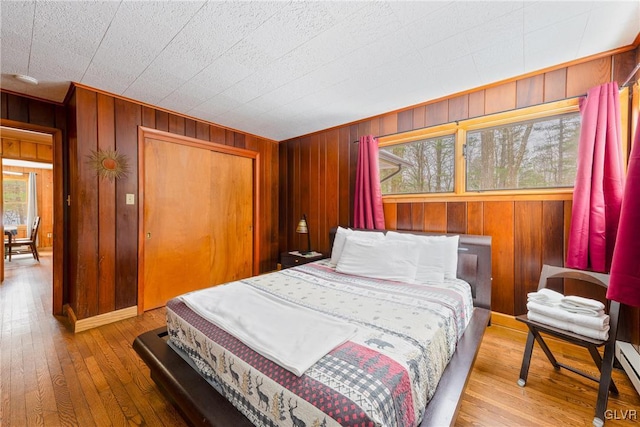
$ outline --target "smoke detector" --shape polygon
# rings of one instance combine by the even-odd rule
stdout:
[[[15,74],[17,75],[14,75],[14,78],[22,82],[33,85],[37,85],[39,81],[35,78],[31,76],[19,74]]]

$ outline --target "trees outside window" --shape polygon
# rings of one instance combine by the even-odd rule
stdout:
[[[4,208],[3,217],[4,225],[22,225],[27,223],[27,180],[23,178],[9,178],[5,177],[3,181],[4,203]]]
[[[381,185],[383,194],[437,193],[452,192],[454,187],[454,163],[455,135],[449,135],[440,137],[427,139],[381,148]],[[404,162],[397,165],[390,161],[385,161],[385,152],[389,153],[393,156],[401,158]],[[399,173],[397,167],[401,167]],[[387,155],[386,159],[392,157]]]
[[[577,150],[580,127],[580,113],[571,113],[557,116],[467,132],[465,153],[466,161],[466,191],[472,191],[572,187],[575,179]]]

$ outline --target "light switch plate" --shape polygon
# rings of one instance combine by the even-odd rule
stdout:
[[[135,203],[135,195],[130,193],[127,193],[126,196],[126,204],[129,205],[134,205]]]

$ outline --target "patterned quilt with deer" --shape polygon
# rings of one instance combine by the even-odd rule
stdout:
[[[167,326],[171,345],[182,353],[212,385],[257,426],[291,426],[298,427],[343,426],[414,426],[419,424],[426,405],[435,392],[439,380],[471,317],[473,308],[470,286],[462,280],[447,280],[441,285],[415,285],[371,279],[336,273],[325,260],[247,279],[241,281],[278,297],[356,325],[359,330],[352,339],[330,351],[301,376],[296,375],[257,353],[231,335],[199,316],[177,298],[167,303]]]

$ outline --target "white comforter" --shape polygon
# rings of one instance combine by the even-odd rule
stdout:
[[[204,318],[178,297],[167,304],[167,327],[171,343],[236,407],[256,425],[268,427],[297,425],[318,426],[358,426],[415,427],[420,423],[426,404],[434,394],[440,378],[473,312],[470,286],[461,280],[445,279],[443,284],[426,285],[404,284],[336,273],[325,260],[236,282],[230,286],[245,285],[279,300],[353,326],[356,330],[354,336],[330,351],[299,376],[263,356],[236,337]],[[245,314],[236,313],[245,305],[244,298],[242,304],[221,305],[223,310],[232,311],[220,317],[235,316],[240,323],[255,309],[244,310]],[[284,322],[284,329],[301,328],[298,316],[293,320]],[[319,332],[301,334],[316,342]],[[274,328],[258,325],[267,329],[264,334],[272,333]],[[286,357],[297,353],[285,350]],[[271,314],[275,308],[265,308]],[[195,293],[196,302],[202,299]]]

